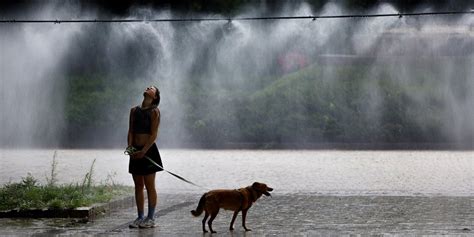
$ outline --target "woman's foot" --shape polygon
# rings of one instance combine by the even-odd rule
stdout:
[[[145,221],[144,220],[144,219],[139,217],[133,221],[129,226],[129,228],[139,228],[140,224]]]
[[[139,227],[142,228],[154,228],[156,226],[155,223],[154,219],[147,218],[139,224]]]

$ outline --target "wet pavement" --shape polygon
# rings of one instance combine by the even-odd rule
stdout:
[[[233,150],[215,151],[209,150],[162,150],[162,156],[166,168],[194,182],[212,188],[237,188],[249,185],[255,181],[265,182],[275,189],[272,198],[263,197],[249,210],[246,226],[253,230],[246,233],[241,226],[241,216],[237,218],[234,231],[228,231],[233,212],[221,211],[214,222],[213,227],[218,232],[216,236],[319,236],[362,235],[393,235],[397,236],[430,235],[474,236],[474,152],[429,151],[283,151]],[[122,208],[87,223],[79,219],[0,219],[0,236],[203,236],[201,228],[201,217],[192,217],[190,210],[195,209],[198,201],[204,191],[181,181],[161,171],[157,176],[157,186],[159,193],[159,201],[156,218],[158,227],[153,229],[129,229],[128,224],[137,217],[133,201],[128,208]],[[58,179],[63,183],[80,183],[91,167],[91,163],[96,159],[94,178],[98,183],[115,183],[132,185],[132,180],[127,171],[128,161],[120,150],[59,150],[57,154],[58,164]],[[2,150],[0,159],[7,160],[0,167],[0,183],[16,182],[29,173],[41,180],[51,172],[52,150]]]
[[[247,227],[253,230],[246,233],[241,226],[241,215],[237,218],[234,231],[229,231],[229,226],[232,215],[231,211],[221,210],[214,222],[213,227],[218,233],[212,236],[306,236],[375,235],[439,235],[474,236],[474,197],[453,197],[403,196],[322,196],[310,194],[281,194],[276,191],[272,197],[261,197],[249,211],[247,218]],[[0,219],[0,236],[203,236],[201,225],[202,216],[194,218],[190,213],[197,205],[201,193],[189,194],[159,194],[159,203],[156,218],[157,227],[153,229],[129,229],[128,224],[135,218],[136,212],[134,207],[127,208],[114,211],[92,221],[84,222],[78,219]]]

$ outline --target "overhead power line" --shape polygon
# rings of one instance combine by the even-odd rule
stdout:
[[[5,20],[5,19],[0,20],[0,23],[53,23],[57,24],[64,23],[123,23],[146,22],[191,22],[214,21],[245,21],[268,20],[287,20],[310,19],[314,20],[319,19],[344,18],[365,18],[388,17],[420,16],[452,15],[474,14],[474,9],[469,11],[459,11],[437,12],[400,13],[380,14],[359,14],[337,15],[319,15],[297,16],[281,16],[259,17],[244,17],[226,18],[222,17],[212,18],[175,18],[153,19],[75,19],[71,20],[57,19],[53,20],[49,19],[45,20],[29,19],[22,19],[18,20],[14,19]]]

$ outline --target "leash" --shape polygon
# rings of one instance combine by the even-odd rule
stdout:
[[[172,172],[165,169],[154,161],[149,157],[148,156],[144,156],[144,158],[151,162],[154,165],[165,171],[171,175],[177,178],[182,181],[192,185],[203,189],[210,190],[209,188],[199,185],[180,176]],[[139,150],[133,147],[128,147],[124,152],[125,155],[131,155]]]

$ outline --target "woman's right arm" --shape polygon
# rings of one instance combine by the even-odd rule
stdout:
[[[132,108],[130,112],[129,122],[129,126],[127,139],[128,147],[134,146],[133,145],[133,133],[132,129],[133,119],[133,113],[135,108]]]

